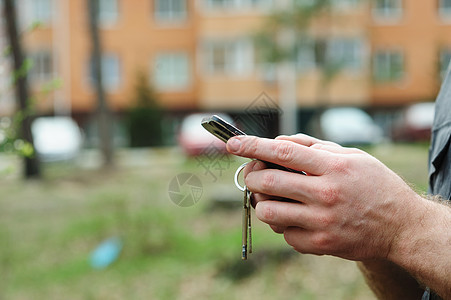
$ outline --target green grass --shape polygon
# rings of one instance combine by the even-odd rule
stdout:
[[[82,167],[84,160],[71,164],[54,164],[45,166],[45,178],[41,181],[25,182],[17,177],[17,171],[1,174],[0,189],[0,299],[276,299],[374,299],[353,263],[332,257],[317,257],[295,253],[284,243],[283,239],[254,218],[254,252],[246,262],[240,260],[241,212],[238,205],[219,205],[218,200],[241,199],[241,193],[236,190],[232,181],[234,170],[244,160],[231,157],[230,165],[214,178],[203,169],[195,159],[186,159],[176,151],[169,149],[134,152],[120,152],[117,156],[117,165],[114,170],[102,171]],[[423,145],[390,145],[366,149],[394,169],[421,191],[425,190],[427,179],[426,172],[427,147]],[[195,206],[184,208],[173,205],[168,196],[168,185],[173,176],[187,171],[198,176],[204,187],[202,199]],[[113,236],[120,236],[125,245],[118,260],[107,269],[94,271],[89,264],[89,255],[101,241]]]

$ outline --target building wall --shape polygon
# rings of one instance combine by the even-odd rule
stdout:
[[[411,1],[405,0],[403,4],[403,15],[396,21],[373,21],[371,26],[370,37],[372,52],[382,49],[396,49],[402,52],[404,57],[404,75],[398,80],[386,83],[372,82],[371,97],[373,105],[387,106],[400,105],[421,101],[430,101],[434,99],[438,91],[440,82],[439,71],[439,54],[442,47],[451,48],[451,22],[440,17],[438,9],[437,1]]]
[[[199,76],[199,107],[210,110],[220,109],[229,110],[237,110],[242,109],[251,104],[254,99],[264,92],[273,99],[277,97],[277,89],[274,83],[264,81],[262,72],[259,68],[255,55],[256,49],[252,42],[252,35],[259,29],[268,13],[266,9],[259,9],[255,10],[251,9],[224,11],[207,11],[199,6],[198,37],[197,62],[197,69]],[[210,61],[208,47],[216,43],[218,44],[225,43],[230,44],[237,43],[241,43],[242,47],[248,48],[247,59],[241,63],[247,65],[240,70],[234,70],[232,65],[232,70],[210,70],[209,65]],[[230,65],[226,61],[224,65]]]
[[[119,1],[119,14],[117,22],[101,29],[103,52],[118,55],[121,73],[120,84],[107,94],[113,109],[119,110],[130,106],[133,102],[134,92],[137,76],[141,72],[147,75],[151,85],[154,66],[154,58],[158,53],[171,52],[180,52],[187,53],[189,57],[194,57],[196,40],[195,35],[195,14],[193,2],[189,1],[187,21],[177,24],[160,24],[155,22],[152,13],[152,1],[142,1],[142,5],[138,5],[133,1]],[[87,79],[88,69],[88,63],[90,56],[90,41],[88,37],[85,1],[71,1],[71,49],[72,53],[70,66],[72,66],[71,78],[73,110],[91,110],[94,104],[94,92]],[[174,92],[159,93],[160,102],[169,108],[192,108],[196,106],[195,88],[196,82],[193,66],[191,60],[191,82],[186,89]]]
[[[149,77],[149,83],[154,86],[161,104],[171,110],[222,110],[237,111],[246,107],[263,92],[277,102],[280,94],[276,66],[264,64],[257,59],[256,46],[252,41],[252,34],[263,25],[272,10],[266,6],[260,7],[243,6],[236,9],[209,9],[206,0],[186,1],[187,9],[186,16],[179,22],[163,22],[155,16],[155,7],[157,0],[139,1],[117,0],[118,10],[113,22],[100,26],[104,54],[117,62],[120,75],[107,90],[108,101],[114,110],[119,111],[133,105],[135,86],[138,72],[142,72]],[[439,87],[440,79],[438,70],[440,49],[451,49],[451,24],[449,16],[445,19],[440,16],[436,1],[399,0],[402,4],[401,17],[388,20],[379,18],[371,5],[365,2],[338,10],[334,9],[317,17],[308,30],[308,35],[313,39],[356,39],[359,45],[358,54],[362,65],[353,69],[344,68],[327,80],[320,68],[315,64],[305,69],[297,69],[296,90],[298,107],[314,107],[328,105],[387,106],[399,106],[414,102],[434,99]],[[32,86],[38,101],[38,108],[45,113],[56,111],[90,112],[95,108],[95,96],[89,74],[90,45],[86,1],[72,0],[48,0],[54,10],[52,20],[25,35],[25,44],[29,54],[43,50],[50,51],[56,75],[62,79],[60,87],[50,92],[42,92],[42,86],[48,78],[32,80]],[[402,76],[382,81],[375,79],[374,72],[377,52],[382,50],[391,50],[402,53]],[[169,86],[159,87],[159,76],[171,76],[171,66],[176,69],[181,67],[186,76],[169,79]],[[29,18],[34,4],[33,0],[20,0],[23,18]],[[221,62],[222,51],[226,51],[231,62]],[[182,86],[171,86],[171,80],[182,80]]]

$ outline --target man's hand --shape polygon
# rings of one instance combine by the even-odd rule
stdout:
[[[275,231],[283,234],[288,244],[301,253],[328,254],[354,260],[385,258],[389,257],[391,249],[396,245],[396,241],[403,233],[404,217],[410,203],[404,200],[418,197],[401,178],[373,157],[360,150],[344,148],[331,143],[324,143],[304,135],[298,135],[290,137],[281,137],[275,140],[252,137],[239,137],[228,142],[228,149],[231,153],[274,163],[296,170],[307,172],[307,176],[291,172],[264,168],[264,162],[256,161],[248,165],[245,174],[245,181],[250,190],[257,194],[256,214],[259,219],[272,226]],[[288,198],[297,202],[272,201],[271,197]]]
[[[341,147],[333,143],[321,141],[305,135],[279,137],[275,140],[246,136],[233,137],[227,144],[228,151],[236,155],[257,159],[246,167],[244,174],[247,187],[254,193],[256,215],[262,221],[270,225],[274,231],[284,234],[285,239],[297,252],[321,255],[326,254],[359,261],[380,260],[388,260],[405,269],[414,276],[446,298],[451,296],[451,283],[449,279],[451,242],[451,216],[449,207],[424,199],[414,192],[402,179],[374,157],[360,150]],[[298,171],[304,171],[307,175],[275,169],[267,169],[262,161],[271,162]],[[279,201],[287,198],[291,201]]]

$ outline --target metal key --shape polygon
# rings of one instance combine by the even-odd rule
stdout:
[[[248,253],[252,253],[252,244],[251,221],[251,210],[250,199],[251,193],[245,185],[244,189],[243,208],[242,231],[242,259],[246,261]]]
[[[248,190],[247,189],[248,193],[247,198],[248,216],[248,252],[251,253],[252,253],[252,239],[251,214],[251,195],[252,193]]]

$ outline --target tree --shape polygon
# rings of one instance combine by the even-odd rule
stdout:
[[[89,29],[92,46],[92,54],[91,58],[94,81],[97,97],[97,107],[96,112],[98,124],[98,131],[100,142],[100,149],[103,155],[104,161],[104,166],[108,167],[113,164],[113,156],[114,152],[112,140],[112,122],[111,113],[107,101],[102,79],[102,70],[101,66],[102,60],[102,56],[100,36],[98,26],[99,4],[99,0],[86,0],[86,4],[89,12]]]
[[[140,147],[157,146],[162,144],[162,128],[161,124],[162,120],[162,110],[156,101],[156,95],[148,83],[148,77],[143,73],[139,73],[137,77],[137,82],[135,88],[135,105],[129,112],[127,118],[127,123],[130,139],[130,147]]]
[[[280,104],[283,115],[280,126],[283,134],[294,134],[297,130],[297,99],[296,90],[297,76],[296,63],[299,50],[306,47],[312,47],[311,40],[308,36],[308,30],[313,20],[320,15],[331,17],[330,9],[333,4],[331,0],[302,1],[281,0],[277,2],[279,8],[272,14],[271,14],[260,31],[255,36],[256,45],[259,50],[260,58],[265,61],[276,65],[277,71],[277,77],[280,95]],[[320,58],[321,62],[319,66],[322,75],[320,87],[318,91],[318,97],[320,102],[324,100],[327,96],[328,88],[332,80],[340,71],[340,64],[332,60],[329,60],[327,56],[327,43],[313,45],[314,50]],[[328,19],[323,21],[331,22]]]
[[[23,52],[17,25],[16,1],[12,0],[4,0],[3,13],[6,23],[7,36],[9,40],[10,48],[13,59],[13,67],[15,71],[13,74],[13,81],[15,85],[15,93],[20,113],[19,112],[21,122],[19,138],[22,139],[25,145],[33,147],[33,138],[31,130],[32,117],[29,108],[29,92],[27,78],[28,69],[27,66],[28,63]],[[41,176],[41,172],[39,160],[34,151],[24,156],[24,174],[25,178],[35,178]]]

